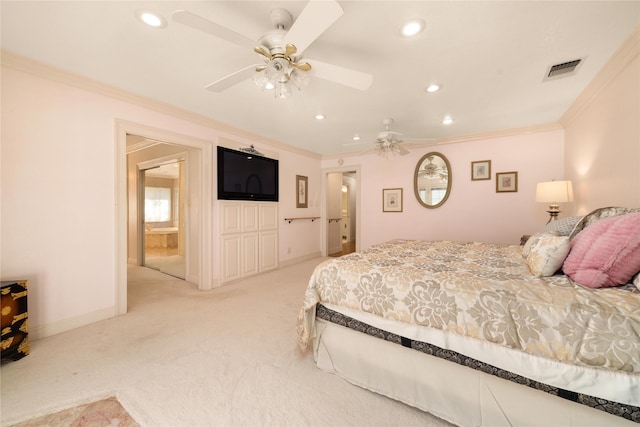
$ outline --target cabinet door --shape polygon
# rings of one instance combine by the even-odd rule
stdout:
[[[259,225],[259,218],[258,220],[259,212],[258,203],[252,202],[246,202],[242,204],[242,213],[243,221],[242,232],[257,232]]]
[[[242,261],[241,256],[242,240],[240,234],[234,234],[232,235],[223,235],[221,239],[221,282],[225,282],[241,278],[242,276]]]
[[[221,234],[238,233],[242,231],[241,214],[241,205],[236,202],[221,202],[221,209],[220,207],[221,217],[220,222]]]
[[[260,252],[259,256],[260,264],[260,272],[272,270],[278,268],[278,234],[276,230],[259,232],[260,246]]]
[[[242,271],[243,277],[259,273],[259,267],[258,260],[259,254],[258,250],[259,242],[257,233],[242,233],[242,252],[243,256],[242,261]]]
[[[277,229],[278,225],[277,208],[277,203],[272,203],[266,202],[260,204],[259,221],[260,219],[260,231]]]

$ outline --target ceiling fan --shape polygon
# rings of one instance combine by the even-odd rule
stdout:
[[[402,141],[402,134],[398,132],[390,130],[390,127],[394,120],[391,118],[385,118],[382,122],[385,128],[385,130],[379,133],[376,139],[376,151],[381,155],[387,156],[389,153],[403,155],[409,154],[409,151],[400,145]]]
[[[434,156],[427,157],[428,163],[423,166],[418,172],[418,176],[430,179],[438,179],[442,180],[448,178],[448,173],[446,168],[442,165],[433,164]]]
[[[271,10],[271,21],[275,28],[262,36],[257,42],[224,26],[185,10],[178,10],[171,15],[174,21],[199,30],[243,47],[251,48],[262,58],[262,63],[249,65],[210,84],[206,88],[215,92],[221,92],[253,76],[257,86],[267,90],[274,90],[275,96],[283,98],[290,96],[293,88],[302,89],[310,75],[361,90],[368,90],[373,80],[373,75],[312,59],[301,60],[303,52],[343,14],[343,10],[335,0],[310,0],[294,22],[290,13],[286,9],[279,8]]]
[[[382,120],[384,126],[384,130],[378,134],[375,140],[375,151],[380,155],[386,157],[390,154],[395,155],[404,155],[409,154],[409,151],[400,144],[409,141],[416,141],[422,143],[428,143],[437,139],[433,138],[404,138],[402,133],[389,129],[395,120],[392,118],[386,118]],[[344,143],[343,146],[348,146],[365,144],[369,144],[369,142],[355,142],[353,143]]]

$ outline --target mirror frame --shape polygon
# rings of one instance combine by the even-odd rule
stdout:
[[[414,193],[416,198],[421,205],[429,209],[434,209],[439,207],[443,205],[447,200],[449,196],[451,191],[452,177],[452,173],[450,164],[447,158],[442,154],[438,152],[429,152],[420,158],[416,166],[414,173]],[[418,189],[418,174],[421,166],[426,159],[431,156],[437,156],[441,158],[445,164],[447,168],[447,184],[446,193],[442,200],[438,203],[434,205],[430,205],[423,201],[420,197]]]

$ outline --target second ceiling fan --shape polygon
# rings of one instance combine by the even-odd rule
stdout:
[[[174,21],[199,30],[246,48],[252,48],[261,58],[263,62],[246,66],[210,84],[206,88],[215,92],[221,92],[249,78],[253,77],[258,86],[267,90],[274,90],[276,97],[285,98],[291,95],[292,89],[300,89],[305,85],[310,76],[321,78],[360,90],[367,90],[373,82],[373,75],[312,59],[301,60],[303,52],[343,14],[343,10],[336,1],[310,0],[294,23],[292,16],[287,10],[279,8],[271,10],[271,18],[274,29],[263,35],[257,42],[224,26],[185,10],[176,11],[171,15]]]
[[[402,142],[402,133],[390,130],[390,126],[395,121],[391,118],[385,118],[382,122],[385,128],[385,130],[379,133],[376,139],[376,151],[382,155],[386,155],[390,153],[395,154],[404,155],[409,154],[409,151],[404,148],[400,143]]]

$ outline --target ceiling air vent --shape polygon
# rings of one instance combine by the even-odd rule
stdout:
[[[581,62],[581,59],[571,61],[562,63],[551,66],[548,70],[546,77],[546,79],[551,79],[562,76],[566,76],[566,75],[574,72]]]

